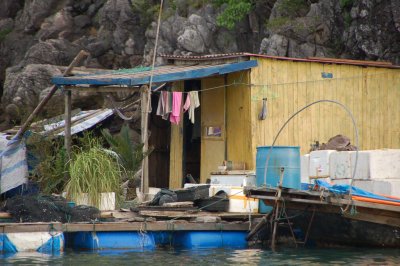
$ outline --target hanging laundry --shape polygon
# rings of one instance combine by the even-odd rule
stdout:
[[[200,102],[198,96],[198,91],[190,91],[189,93],[190,101],[189,114],[189,118],[193,125],[195,122],[195,109],[199,107],[200,106]]]
[[[170,92],[166,91],[162,91],[160,97],[161,101],[161,105],[162,111],[161,109],[160,114],[164,120],[168,120],[169,116],[170,112],[171,114],[172,108],[170,102],[171,100],[172,102],[172,96]],[[158,108],[157,110],[157,114],[159,114],[158,112]],[[158,102],[159,104],[160,106],[160,102]]]
[[[190,99],[190,95],[188,93],[186,99],[184,106],[183,107],[184,112],[186,112],[190,107],[191,103]]]
[[[162,116],[166,113],[163,112],[165,111],[163,98],[163,94],[162,93],[164,92],[161,92],[159,97],[157,109],[156,114],[160,116]]]
[[[170,122],[175,124],[179,124],[180,120],[180,116],[182,101],[182,92],[172,92],[172,111],[170,117]]]

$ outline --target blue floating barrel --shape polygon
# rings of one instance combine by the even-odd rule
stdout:
[[[256,165],[256,183],[258,188],[265,185],[268,187],[277,187],[279,183],[280,173],[280,169],[284,167],[283,187],[290,188],[299,189],[301,188],[300,173],[300,146],[275,146],[270,150],[271,146],[257,146]],[[266,205],[260,200],[259,213],[265,213],[271,210],[272,208]],[[270,152],[271,152],[267,170],[266,183],[264,185],[264,174],[267,157]]]
[[[134,249],[153,250],[156,246],[154,238],[151,233],[143,233],[134,231],[130,232],[79,232],[74,235],[73,240],[73,244],[75,249],[95,250],[104,249]]]
[[[247,235],[247,231],[178,231],[173,233],[173,246],[180,248],[196,249],[207,248],[247,248],[247,242],[245,239]]]

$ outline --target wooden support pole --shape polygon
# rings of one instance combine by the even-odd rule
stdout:
[[[71,91],[68,90],[64,92],[65,94],[65,118],[64,116],[65,122],[65,134],[64,143],[66,151],[68,165],[71,158],[71,118],[72,100]]]
[[[28,128],[32,122],[34,118],[43,108],[54,94],[57,90],[57,86],[53,84],[50,91],[46,97],[42,99],[42,101],[38,104],[34,110],[29,116],[25,122],[21,127],[13,138],[14,139],[19,139],[24,133]],[[68,67],[63,73],[63,76],[66,76],[70,74],[73,68],[81,62],[85,57],[89,55],[89,53],[83,50],[81,50],[77,56],[76,56]]]
[[[148,128],[149,106],[150,89],[147,85],[143,85],[141,89],[141,137],[143,145],[143,153],[147,154],[148,150]],[[149,175],[148,156],[145,156],[142,163],[142,174],[141,187],[141,191],[144,195],[142,196],[144,196],[148,193],[149,187]]]
[[[278,193],[275,206],[275,211],[272,236],[271,243],[271,248],[274,252],[275,249],[275,246],[277,230],[278,218],[279,218],[280,204],[282,188],[283,181],[284,169],[285,168],[281,167],[280,172],[280,178],[278,188]]]

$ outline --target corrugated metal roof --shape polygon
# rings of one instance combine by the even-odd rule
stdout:
[[[246,70],[257,66],[257,60],[247,60],[241,62],[210,64],[175,65],[168,65],[156,67],[153,72],[153,82],[158,83],[182,80],[201,78],[210,76],[219,75]],[[66,77],[53,77],[52,82],[57,85],[94,85],[98,86],[117,85],[122,85],[131,86],[147,84],[150,82],[150,78],[152,74],[151,70],[145,69],[142,71],[129,71],[129,70],[97,74]]]
[[[390,62],[376,61],[352,60],[350,59],[332,58],[310,57],[306,58],[296,58],[276,56],[265,55],[261,54],[243,53],[229,53],[225,54],[202,55],[198,56],[194,55],[193,56],[165,55],[167,54],[160,55],[160,57],[171,60],[192,61],[198,61],[217,60],[237,58],[245,57],[252,58],[250,57],[262,58],[266,58],[280,60],[286,60],[298,62],[312,62],[330,64],[343,64],[347,65],[368,66],[376,67],[393,68],[400,68],[400,66],[394,65]]]

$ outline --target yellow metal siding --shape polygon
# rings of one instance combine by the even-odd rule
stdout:
[[[253,136],[253,156],[255,156],[256,146],[270,145],[275,135],[283,124],[294,112],[307,104],[320,99],[329,99],[336,100],[346,105],[354,114],[359,130],[361,149],[400,148],[400,136],[399,132],[400,124],[400,70],[380,68],[305,62],[297,62],[258,58],[259,66],[251,70],[251,116]],[[310,146],[314,141],[327,142],[330,137],[339,134],[349,135],[353,144],[355,140],[352,122],[343,109],[336,105],[329,103],[320,103],[311,107],[292,120],[277,141],[277,145],[299,145],[303,154],[309,151]],[[268,97],[268,116],[266,120],[260,122],[257,117],[260,111],[263,97]],[[322,72],[334,74],[332,79],[322,79]]]
[[[251,110],[250,103],[251,105],[251,86],[247,85],[249,82],[249,71],[241,72],[228,75],[227,80],[228,87],[227,88],[227,120],[226,124],[227,130],[227,159],[232,161],[241,162],[246,162],[246,169],[254,169],[254,159],[252,155],[252,143],[251,118],[250,114]],[[237,85],[231,85],[233,84],[239,84]]]

